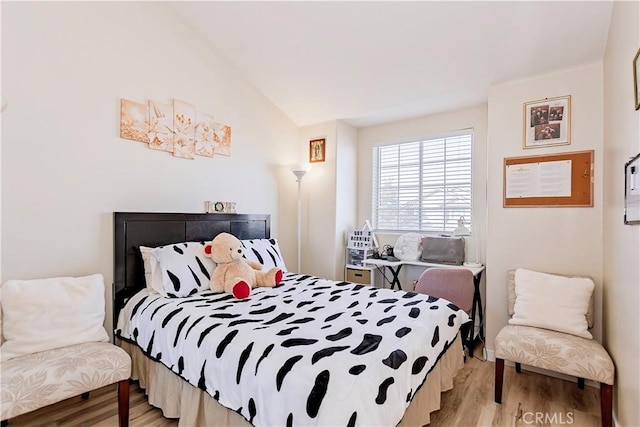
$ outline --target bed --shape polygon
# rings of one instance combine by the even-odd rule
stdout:
[[[132,376],[145,389],[150,404],[159,407],[167,418],[179,418],[179,425],[257,425],[342,425],[357,426],[424,425],[429,423],[429,413],[440,408],[440,393],[453,387],[453,379],[464,361],[458,328],[470,318],[448,301],[416,293],[392,290],[286,272],[281,283],[274,288],[256,288],[248,299],[238,300],[229,295],[203,290],[176,298],[169,298],[150,291],[146,285],[141,247],[167,247],[184,242],[205,242],[222,232],[229,232],[245,242],[270,241],[270,215],[162,213],[118,213],[114,213],[114,319],[116,342],[132,356]]]

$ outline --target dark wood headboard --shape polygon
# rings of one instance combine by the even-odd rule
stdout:
[[[148,213],[114,212],[114,279],[113,300],[114,329],[117,324],[118,313],[130,297],[145,287],[143,261],[139,250],[140,246],[156,247],[174,243],[190,241],[209,241],[222,232],[230,233],[240,239],[249,239],[270,238],[270,215],[244,214],[167,213]]]

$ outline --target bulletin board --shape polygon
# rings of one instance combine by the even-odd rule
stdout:
[[[509,158],[504,158],[503,181],[503,207],[593,207],[593,190],[594,150]]]

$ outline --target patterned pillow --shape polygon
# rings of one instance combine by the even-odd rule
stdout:
[[[277,239],[254,239],[252,240],[241,240],[244,247],[244,256],[247,260],[257,262],[263,265],[263,270],[267,270],[274,267],[279,268],[284,272],[288,271],[283,258],[281,254]]]
[[[159,264],[162,280],[162,290],[155,289],[164,297],[184,297],[208,289],[212,272],[216,265],[213,260],[204,254],[204,242],[184,242],[156,248],[151,252]]]

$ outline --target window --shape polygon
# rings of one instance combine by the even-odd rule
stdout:
[[[413,142],[377,146],[373,148],[373,227],[378,231],[436,233],[452,233],[457,226],[459,217],[463,215],[468,228],[472,221],[472,169],[471,165],[473,133],[470,129],[443,137]]]

